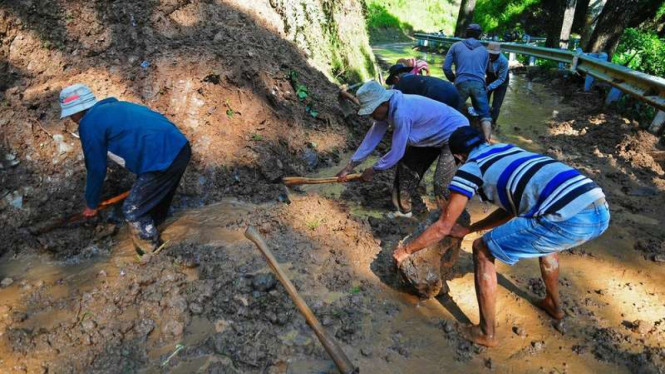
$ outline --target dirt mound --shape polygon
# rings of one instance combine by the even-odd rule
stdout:
[[[359,2],[329,3],[307,9],[316,19],[305,20],[300,0],[251,2],[166,0],[141,3],[123,0],[110,3],[50,0],[4,2],[0,7],[0,72],[0,128],[3,134],[0,150],[2,190],[0,239],[9,244],[2,249],[19,250],[39,247],[33,238],[15,235],[16,230],[48,217],[81,210],[85,171],[74,123],[59,120],[58,93],[64,86],[78,82],[87,83],[99,98],[112,96],[146,105],[168,116],[183,132],[191,142],[194,156],[174,206],[198,206],[230,195],[245,196],[254,200],[276,200],[282,191],[269,183],[286,174],[302,174],[314,167],[331,163],[338,150],[347,148],[348,124],[357,124],[357,116],[346,117],[337,104],[337,87],[329,82],[331,78],[364,79],[374,65],[364,29],[351,26],[363,18]],[[117,194],[132,186],[129,173],[114,167],[105,185],[104,196]],[[89,242],[89,227],[78,228],[80,247]],[[55,238],[50,247],[70,248],[72,241]]]

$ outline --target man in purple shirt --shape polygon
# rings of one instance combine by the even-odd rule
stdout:
[[[390,127],[393,131],[391,150],[371,167],[364,170],[362,179],[370,182],[375,172],[385,170],[398,165],[393,193],[393,202],[402,215],[411,216],[411,196],[434,160],[438,159],[434,182],[434,192],[437,199],[447,198],[448,194],[446,189],[455,172],[454,159],[448,148],[448,138],[458,127],[469,126],[468,120],[456,110],[442,103],[417,95],[407,95],[395,90],[387,90],[374,80],[363,85],[357,92],[357,97],[360,103],[359,115],[370,115],[376,121],[366,135],[362,143],[349,162],[337,175],[341,181],[367,158],[379,144]]]

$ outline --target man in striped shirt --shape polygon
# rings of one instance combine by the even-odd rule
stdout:
[[[495,346],[495,307],[497,280],[495,266],[495,258],[511,266],[523,258],[539,258],[541,272],[546,288],[546,297],[536,304],[557,320],[564,318],[558,291],[558,252],[578,246],[601,235],[609,225],[610,214],[603,192],[592,180],[570,167],[549,157],[528,152],[510,144],[488,144],[479,131],[469,127],[457,129],[450,137],[449,146],[456,159],[464,163],[458,170],[449,186],[451,197],[440,218],[414,241],[404,246],[400,245],[393,255],[398,264],[411,254],[439,241],[449,235],[460,239],[469,233],[492,229],[473,242],[473,254],[476,292],[480,311],[480,324],[469,327],[465,333],[472,342],[487,346]],[[455,223],[469,200],[477,193],[481,200],[498,205],[498,209],[486,218],[466,228]]]

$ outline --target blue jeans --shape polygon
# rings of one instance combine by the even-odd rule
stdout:
[[[491,100],[491,109],[490,111],[493,125],[496,125],[500,112],[501,107],[508,89],[510,79],[508,74],[506,78],[505,82],[498,87],[494,90],[488,92],[488,100]]]
[[[458,108],[461,113],[467,113],[465,105],[468,98],[470,97],[474,108],[480,117],[481,121],[491,121],[488,96],[484,83],[476,81],[463,81],[455,85],[459,93],[460,97],[459,107]]]
[[[517,217],[483,235],[483,240],[494,257],[507,264],[512,265],[522,258],[542,257],[547,255],[576,247],[601,235],[608,227],[610,219],[610,214],[607,202],[594,202],[583,210],[565,221],[553,221],[545,216],[533,218]]]

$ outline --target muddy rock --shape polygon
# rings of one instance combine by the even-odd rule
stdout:
[[[4,288],[9,286],[13,284],[13,282],[14,282],[12,278],[7,277],[7,278],[2,279],[2,281],[0,281],[0,287]]]
[[[263,292],[267,292],[276,287],[277,281],[275,277],[272,273],[263,273],[255,276],[252,280],[252,286],[255,290]]]
[[[445,282],[453,278],[453,268],[458,258],[461,247],[461,240],[447,237],[438,243],[422,250],[412,255],[401,264],[399,268],[400,273],[408,284],[412,287],[419,296],[423,298],[431,298],[448,292],[448,288]],[[415,232],[403,239],[402,243],[407,244],[419,236],[426,228],[437,220],[441,212],[437,210],[430,213],[426,220],[419,225]],[[470,215],[465,211],[458,221],[461,225],[468,226],[470,222]]]

